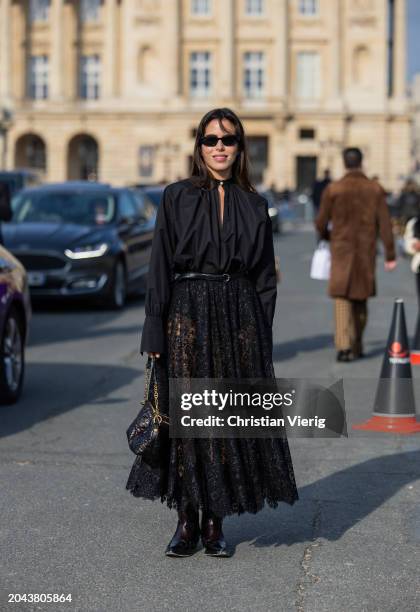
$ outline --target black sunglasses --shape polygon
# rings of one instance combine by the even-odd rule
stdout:
[[[217,145],[219,140],[221,140],[224,146],[232,146],[238,143],[239,141],[238,137],[234,134],[224,135],[224,136],[220,138],[215,135],[209,135],[201,137],[200,144],[207,146],[213,147]]]

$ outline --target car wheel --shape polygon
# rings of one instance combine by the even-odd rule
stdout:
[[[127,290],[126,283],[126,276],[124,264],[120,261],[117,261],[115,265],[109,289],[109,292],[107,300],[107,306],[113,309],[123,309],[126,299],[126,294]]]
[[[11,404],[16,402],[20,396],[22,390],[24,374],[24,335],[20,319],[18,314],[13,307],[9,312],[5,321],[0,350],[0,402],[3,404]]]

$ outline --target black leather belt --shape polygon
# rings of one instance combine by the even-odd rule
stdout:
[[[245,278],[248,276],[247,272],[226,273],[220,274],[207,273],[195,272],[184,272],[179,274],[175,276],[175,281],[186,279],[201,279],[214,280],[228,282],[232,279],[237,278]]]

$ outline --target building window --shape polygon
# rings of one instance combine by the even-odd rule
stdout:
[[[80,16],[82,22],[94,22],[99,20],[100,16],[101,0],[81,0],[80,9]]]
[[[191,0],[191,13],[194,15],[209,15],[211,12],[211,0]]]
[[[80,77],[80,95],[82,99],[98,99],[100,95],[101,65],[99,55],[96,54],[92,55],[81,56]]]
[[[45,143],[38,135],[29,133],[22,136],[16,141],[15,156],[15,168],[29,168],[45,172],[46,168],[46,147]]]
[[[29,57],[29,97],[34,100],[43,99],[47,99],[49,94],[49,59],[47,55],[38,55]]]
[[[299,8],[299,14],[307,16],[314,16],[318,15],[319,11],[319,0],[298,0]]]
[[[303,192],[307,190],[311,190],[316,179],[317,175],[318,160],[316,156],[298,156],[295,158],[296,170],[296,191]]]
[[[320,53],[303,51],[297,54],[297,98],[304,100],[315,100],[320,97],[321,85],[320,81],[321,77],[320,64]]]
[[[43,22],[48,21],[49,17],[50,0],[30,0],[29,8],[30,20],[32,22],[40,21]]]
[[[302,140],[314,140],[315,138],[315,130],[311,128],[301,128],[299,131],[299,138]]]
[[[264,10],[264,4],[263,0],[246,0],[245,9],[246,16],[247,15],[253,16],[258,15],[262,15]]]
[[[254,51],[252,52],[246,52],[244,55],[244,92],[246,97],[251,98],[261,98],[264,94],[264,52]]]
[[[153,176],[154,170],[154,159],[155,147],[152,145],[143,145],[139,147],[139,175],[144,178]]]
[[[209,95],[211,90],[211,53],[206,51],[204,52],[192,52],[190,56],[190,92],[193,97],[205,97]]]

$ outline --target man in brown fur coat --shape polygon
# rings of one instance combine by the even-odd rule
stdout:
[[[385,248],[385,269],[389,271],[396,267],[394,242],[389,211],[387,206],[385,191],[377,181],[370,180],[362,170],[362,152],[357,148],[346,148],[343,153],[343,157],[346,173],[341,179],[329,184],[323,194],[319,213],[315,221],[316,227],[322,238],[330,240],[331,256],[331,272],[329,284],[329,294],[335,300],[335,341],[338,361],[349,361],[363,356],[362,336],[367,320],[367,298],[376,295],[375,271],[377,238],[379,234]],[[332,225],[331,231],[328,226],[330,221]]]

